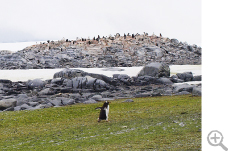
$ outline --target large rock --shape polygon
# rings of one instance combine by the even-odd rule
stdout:
[[[184,83],[184,84],[173,85],[173,92],[176,93],[183,91],[186,91],[191,93],[193,89],[194,86]]]
[[[161,77],[162,78],[157,79],[156,82],[158,84],[172,85],[173,83],[170,79]]]
[[[185,82],[190,81],[194,80],[193,79],[193,75],[192,72],[185,72],[183,73],[178,73],[176,74],[178,78],[185,81]]]
[[[201,96],[201,92],[202,94],[201,90],[201,86],[197,86],[199,87],[193,87],[192,95],[197,96]]]
[[[20,110],[30,110],[32,107],[27,104],[24,104],[20,106]]]
[[[53,84],[62,85],[63,81],[63,79],[61,78],[55,78],[51,80],[52,85]]]
[[[45,82],[39,79],[33,79],[35,80],[31,80],[27,82],[28,89],[41,88],[43,88],[45,86]]]
[[[53,89],[51,88],[46,88],[37,93],[40,95],[53,95],[57,92]]]
[[[53,78],[68,78],[81,77],[85,75],[85,72],[81,70],[77,69],[65,69],[59,72],[55,73]]]
[[[95,91],[99,91],[108,89],[108,87],[107,83],[102,80],[98,79],[97,79],[94,84],[94,89]]]
[[[134,83],[133,84],[137,86],[139,86],[148,85],[155,82],[156,80],[156,78],[149,76],[141,76],[137,77],[133,77],[134,81]]]
[[[19,106],[28,102],[28,96],[25,94],[19,94],[16,99],[17,101],[16,105]]]
[[[202,80],[202,76],[200,75],[196,75],[198,76],[194,76],[192,81],[201,81]]]
[[[3,110],[7,108],[14,107],[16,106],[17,100],[13,98],[9,98],[11,99],[6,99],[0,100],[0,110]]]
[[[138,77],[140,76],[144,76],[148,75],[146,76],[159,77],[169,77],[170,75],[170,69],[168,65],[164,63],[152,62],[154,63],[151,63],[147,65],[142,69],[138,75]]]
[[[62,106],[63,104],[62,100],[57,98],[53,100],[50,100],[50,103],[54,106]]]
[[[131,80],[130,76],[129,76],[126,74],[119,74],[117,78],[117,79],[127,85],[131,85],[130,79]]]

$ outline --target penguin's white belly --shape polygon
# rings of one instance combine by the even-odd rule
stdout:
[[[109,108],[109,104],[105,110],[106,110],[106,120],[108,120]]]

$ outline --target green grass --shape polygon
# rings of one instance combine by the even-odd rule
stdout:
[[[201,97],[194,97],[187,95],[182,96],[167,96],[159,97],[135,98],[133,103],[120,103],[124,100],[111,101],[109,118],[110,122],[103,121],[99,123],[97,121],[99,110],[95,110],[95,108],[102,105],[102,102],[95,104],[78,104],[70,106],[29,111],[0,112],[0,150],[23,150],[21,151],[30,150],[50,151],[57,150],[129,150],[201,150]]]

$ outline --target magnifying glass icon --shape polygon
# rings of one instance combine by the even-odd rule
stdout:
[[[222,133],[216,130],[212,130],[214,131],[211,131],[208,135],[207,139],[209,144],[213,146],[220,146],[226,151],[228,151],[228,148],[227,147],[223,145],[222,140],[223,142],[223,137]]]

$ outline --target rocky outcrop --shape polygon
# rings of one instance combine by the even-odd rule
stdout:
[[[182,65],[183,64],[201,64],[201,59],[202,49],[196,45],[189,45],[186,43],[179,42],[177,39],[171,39],[164,37],[159,37],[155,35],[150,36],[146,34],[141,35],[137,33],[134,37],[130,36],[126,36],[126,38],[123,37],[125,36],[105,37],[97,39],[84,39],[70,40],[50,41],[31,46],[29,46],[24,49],[14,53],[1,52],[0,59],[0,69],[25,69],[70,68],[76,68],[80,67],[84,68],[103,67],[122,67],[139,66],[143,66],[152,62],[157,62],[161,63]]]
[[[77,103],[95,103],[99,101],[113,100],[119,98],[128,98],[147,97],[178,95],[191,94],[194,96],[201,96],[201,85],[192,85],[184,83],[186,81],[201,80],[201,76],[193,76],[191,72],[179,73],[170,77],[169,68],[166,64],[158,63],[151,63],[139,73],[143,73],[141,76],[131,77],[125,74],[114,74],[112,78],[104,75],[89,73],[80,70],[72,69],[64,69],[61,71],[54,74],[52,79],[43,81],[39,79],[36,79],[23,82],[19,81],[15,82],[5,79],[0,79],[0,111],[8,111],[31,110],[69,105]]]

